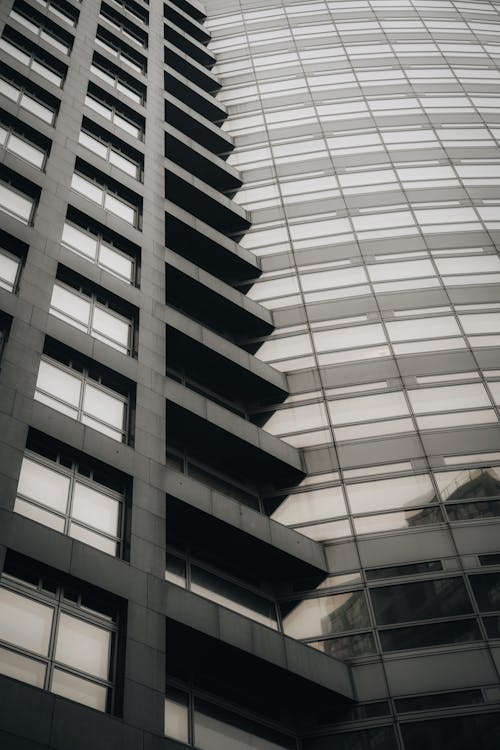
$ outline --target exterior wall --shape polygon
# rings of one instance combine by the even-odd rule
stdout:
[[[248,294],[273,312],[276,330],[255,355],[286,374],[291,395],[274,413],[253,414],[264,429],[303,449],[309,476],[271,516],[324,544],[332,575],[318,594],[346,594],[337,600],[320,599],[327,624],[314,612],[289,626],[318,647],[351,662],[359,696],[372,720],[339,727],[335,731],[384,725],[396,727],[368,737],[342,735],[346,746],[394,746],[395,742],[412,748],[418,731],[406,723],[438,716],[434,709],[407,717],[402,697],[445,692],[442,715],[498,711],[498,647],[483,603],[472,594],[482,574],[492,573],[498,546],[498,517],[473,482],[491,466],[499,466],[498,386],[499,290],[498,63],[499,5],[493,2],[374,2],[265,3],[210,1],[207,8],[212,51],[218,56],[215,72],[224,86],[218,96],[230,113],[223,127],[237,145],[227,162],[240,169],[244,185],[234,199],[251,211],[252,228],[241,243],[260,257],[263,273]],[[419,591],[418,582],[436,580],[463,585],[473,634],[458,634],[460,617],[450,602],[438,608],[439,595],[426,594],[428,611],[415,595],[406,612],[384,617],[376,604],[390,585],[395,599]],[[407,640],[379,626],[408,624]],[[441,634],[432,636],[431,625],[443,621]],[[433,740],[442,746],[443,738],[432,724]],[[477,392],[485,411],[468,399]],[[335,722],[324,716],[324,734]],[[300,594],[314,599],[315,589]],[[454,700],[465,708],[450,708]]]

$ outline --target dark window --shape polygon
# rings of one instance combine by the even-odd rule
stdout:
[[[395,737],[393,728],[390,725],[377,728],[352,732],[305,739],[302,744],[304,750],[394,750],[398,750],[398,744]]]
[[[481,635],[475,619],[450,621],[435,623],[429,623],[425,625],[379,631],[382,648],[386,652],[446,644],[481,640]]]
[[[442,564],[440,560],[433,560],[433,561],[414,563],[402,565],[369,569],[365,571],[367,580],[374,580],[388,578],[393,578],[437,571],[442,570]]]
[[[486,573],[488,574],[470,575],[469,579],[480,611],[488,612],[493,611],[500,610],[500,573]]]
[[[479,561],[481,566],[493,566],[500,565],[500,554],[495,553],[493,554],[489,554],[479,555]]]
[[[404,742],[405,750],[443,750],[447,748],[455,750],[492,750],[498,750],[498,739],[500,735],[500,713],[475,716],[457,716],[450,718],[401,725]]]
[[[457,577],[453,577],[371,589],[371,596],[377,624],[381,625],[401,622],[421,620],[472,613],[472,607],[463,580]]]
[[[370,631],[366,633],[358,634],[351,636],[347,636],[319,641],[308,641],[308,645],[313,647],[333,657],[344,660],[348,660],[357,657],[377,653],[377,649],[375,643],[373,635]]]
[[[464,521],[472,519],[500,517],[500,500],[490,500],[489,501],[462,503],[446,505],[446,511],[450,521]]]
[[[425,695],[399,699],[395,699],[396,710],[402,713],[406,712],[423,711],[448,707],[450,706],[465,705],[484,703],[484,699],[481,690],[466,690],[456,692]]]

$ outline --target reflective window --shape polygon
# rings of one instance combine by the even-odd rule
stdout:
[[[100,140],[91,134],[82,130],[79,135],[79,143],[101,157],[128,174],[137,179],[139,176],[139,166],[137,162],[127,157],[116,148],[111,145]]]
[[[2,247],[0,247],[0,288],[3,288],[10,292],[13,292],[16,286],[21,263],[18,257],[10,253]]]
[[[383,651],[388,652],[400,650],[406,650],[447,644],[483,640],[477,623],[474,618],[436,623],[428,623],[423,626],[415,626],[404,628],[396,628],[385,630],[380,630],[379,634]]]
[[[68,416],[85,424],[117,441],[126,441],[127,398],[104,387],[84,373],[71,369],[45,356],[40,363],[34,399]]]
[[[98,99],[94,96],[88,93],[85,98],[85,105],[106,119],[111,121],[116,125],[121,128],[134,137],[139,139],[142,135],[142,129],[125,116],[121,111],[119,111],[113,106]]]
[[[62,87],[64,78],[62,74],[49,66],[45,61],[41,62],[33,53],[23,49],[14,44],[4,37],[0,38],[0,49],[2,49],[23,64],[27,66],[34,72],[39,74],[58,87]]]
[[[416,390],[408,390],[408,394],[413,410],[417,413],[436,412],[450,410],[455,410],[459,408],[489,407],[491,405],[485,389],[483,385],[478,383],[452,386],[444,386],[432,388],[423,388]]]
[[[9,17],[25,27],[34,34],[35,34],[43,41],[47,42],[60,52],[67,55],[70,51],[70,45],[65,41],[57,36],[46,28],[40,23],[32,18],[31,19],[18,11],[14,8],[9,12]]]
[[[496,496],[500,496],[500,467],[495,467],[487,468],[480,467],[448,472],[436,472],[434,474],[441,496],[443,500],[458,500],[472,498],[478,498]]]
[[[55,113],[54,108],[46,104],[42,104],[32,93],[25,90],[22,86],[17,83],[11,82],[4,79],[0,79],[0,93],[13,101],[26,110],[38,117],[46,123],[53,124],[55,117]]]
[[[25,224],[29,224],[33,217],[35,203],[34,199],[14,187],[13,185],[1,182],[0,185],[0,209],[12,216],[18,220]]]
[[[12,153],[28,162],[39,169],[42,169],[46,156],[45,150],[35,145],[23,136],[17,133],[11,128],[0,124],[0,146],[2,146]]]
[[[95,263],[107,271],[128,283],[132,283],[134,278],[134,263],[131,257],[122,252],[110,243],[105,241],[103,237],[86,231],[66,220],[63,228],[62,241],[63,246]]]
[[[486,573],[479,575],[471,575],[469,578],[479,610],[485,612],[500,611],[500,574],[496,573]]]
[[[429,476],[424,474],[405,477],[352,484],[345,486],[352,512],[357,513],[368,512],[378,510],[387,510],[400,507],[413,506],[436,501],[434,490]]]
[[[14,510],[18,513],[73,537],[113,555],[118,555],[120,542],[123,495],[86,477],[76,463],[71,470],[59,464],[50,461],[28,451],[23,459]]]
[[[42,579],[37,588],[17,574],[13,577],[3,572],[0,587],[0,637],[4,645],[0,649],[0,669],[1,673],[79,702],[101,711],[110,710],[112,698],[112,675],[111,652],[115,626],[108,614],[103,613],[98,603],[94,603],[90,597],[84,597],[70,586],[67,592],[54,581]]]
[[[323,489],[318,489],[307,492],[301,492],[290,495],[284,500],[272,514],[272,518],[280,523],[286,525],[310,522],[327,518],[346,515],[347,512],[342,488],[337,486]]]
[[[371,589],[370,593],[376,620],[379,625],[454,616],[472,613],[472,607],[462,578],[454,577],[391,586]]]
[[[144,99],[143,95],[129,85],[125,84],[118,76],[118,74],[93,62],[90,68],[91,72],[110,86],[116,89],[121,94],[123,94],[136,103],[142,105]]]
[[[108,187],[99,185],[88,178],[75,172],[72,177],[71,186],[75,191],[83,195],[90,200],[96,203],[117,216],[121,218],[129,224],[136,225],[138,218],[137,207],[130,204],[113,194]]]
[[[458,715],[451,718],[445,718],[409,723],[402,723],[401,727],[406,750],[421,750],[424,746],[428,750],[440,750],[447,745],[451,747],[461,748],[473,747],[479,750],[496,750],[500,728],[500,713],[488,713],[477,715]]]
[[[125,354],[130,354],[132,332],[132,322],[128,319],[98,301],[96,294],[90,295],[66,285],[56,280],[53,289],[50,307],[50,313],[99,340]]]
[[[369,627],[370,621],[366,604],[364,591],[354,591],[295,602],[291,602],[281,605],[283,626],[285,634],[298,639],[343,632]]]

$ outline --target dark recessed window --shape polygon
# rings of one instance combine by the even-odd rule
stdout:
[[[54,123],[58,107],[56,100],[46,94],[39,88],[14,74],[7,76],[7,70],[4,77],[0,78],[0,93],[27,111],[51,125]]]

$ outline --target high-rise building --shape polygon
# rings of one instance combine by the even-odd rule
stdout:
[[[285,750],[496,750],[500,733],[500,43],[500,3],[486,0],[321,0],[310,2],[238,0],[114,0],[5,0],[0,7],[1,78],[0,387],[0,746],[10,750]]]

